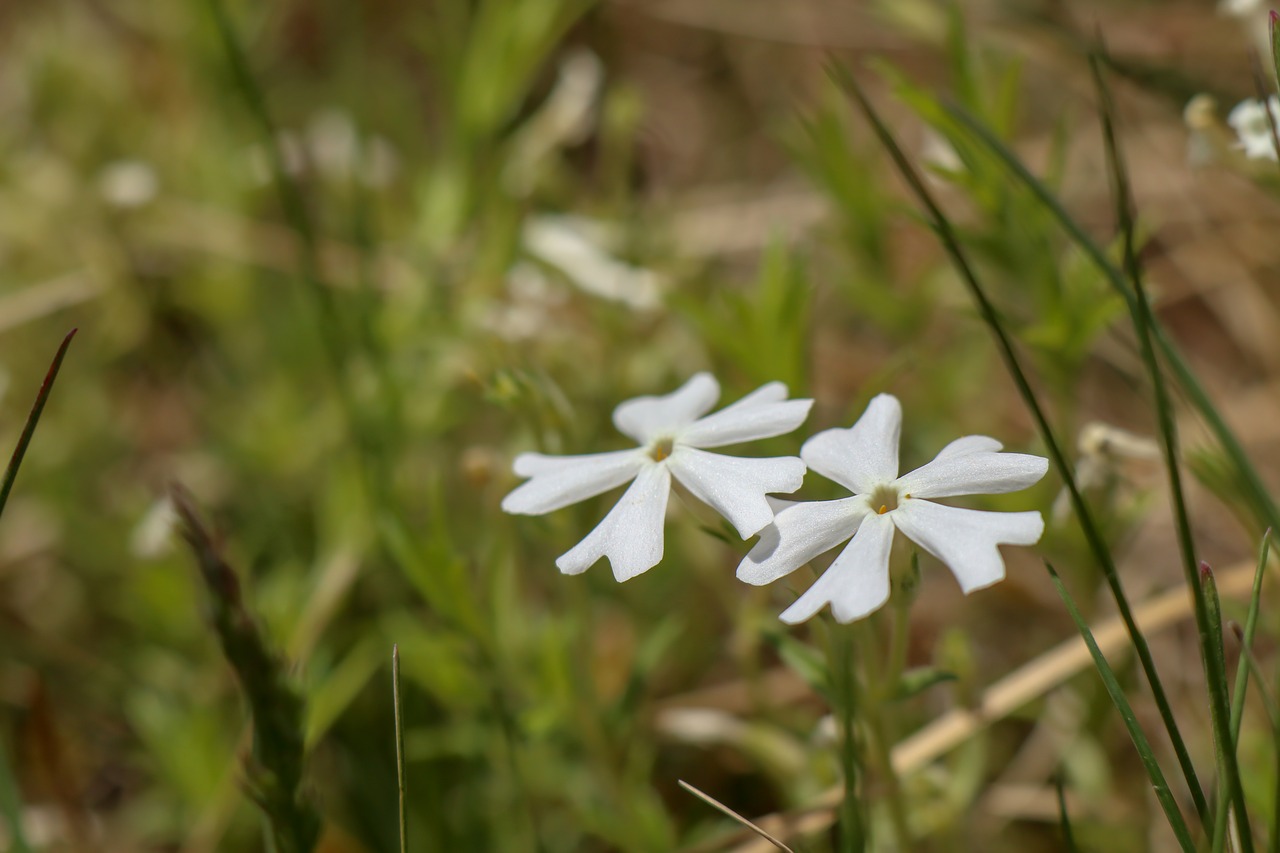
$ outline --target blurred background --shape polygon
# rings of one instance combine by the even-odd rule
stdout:
[[[1105,246],[1116,234],[1086,53],[1100,29],[1115,59],[1112,71],[1140,214],[1142,253],[1161,315],[1265,473],[1278,457],[1280,225],[1275,176],[1234,151],[1227,110],[1255,92],[1253,54],[1265,32],[1265,8],[1224,12],[1211,2],[853,2],[508,0],[204,2],[16,1],[0,5],[0,446],[12,446],[58,341],[79,329],[0,527],[0,796],[7,804],[0,848],[129,851],[264,850],[261,819],[241,786],[250,729],[240,689],[206,621],[211,607],[165,494],[176,481],[206,513],[257,622],[303,701],[307,796],[322,816],[324,851],[398,850],[390,647],[401,648],[412,850],[712,850],[743,841],[732,823],[676,786],[683,778],[745,815],[806,809],[840,778],[810,664],[823,633],[777,623],[791,587],[747,588],[732,577],[746,546],[694,502],[673,501],[664,563],[623,586],[603,566],[567,579],[553,565],[612,505],[611,495],[535,520],[500,513],[518,451],[589,453],[626,446],[608,416],[624,398],[670,391],[699,369],[716,373],[728,402],[772,379],[818,401],[803,432],[764,442],[750,454],[796,454],[804,435],[853,421],[871,395],[889,389],[905,403],[904,469],[922,463],[958,434],[988,433],[1015,449],[1044,452],[981,323],[881,151],[824,70],[836,61],[859,75],[958,223],[1085,474],[1135,600],[1180,582],[1140,365],[1118,301],[1030,195],[940,116],[939,98],[954,98],[1015,148]],[[991,729],[972,732],[905,779],[924,850],[1060,850],[1052,776],[1066,778],[1080,832],[1103,849],[1159,849],[1159,817],[1095,674],[1069,672]],[[1009,581],[966,600],[943,568],[927,560],[904,640],[908,663],[954,676],[886,701],[896,741],[1073,634],[1040,563],[1052,557],[1096,620],[1108,618],[1097,575],[1051,477],[1030,492],[966,505],[1044,511],[1051,522],[1041,550],[1008,551]],[[1185,425],[1201,556],[1223,569],[1251,559],[1259,530],[1190,419]],[[1201,761],[1213,766],[1189,617],[1152,639]],[[1260,754],[1248,794],[1265,802],[1276,782]],[[1263,613],[1262,637],[1280,636],[1275,610]],[[896,625],[887,615],[867,625],[868,641]],[[836,494],[811,475],[803,496]]]

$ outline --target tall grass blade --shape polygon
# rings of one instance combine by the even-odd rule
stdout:
[[[59,371],[68,348],[78,329],[72,329],[65,337],[60,345],[46,374],[7,467],[0,483],[0,515],[2,515],[18,471]]]
[[[1079,853],[1079,849],[1075,840],[1071,824],[1065,796],[1063,779],[1059,776],[1054,779],[1059,810],[1059,822],[1065,849],[1070,853]]]
[[[1154,700],[1202,822],[1208,827],[1208,811],[1203,792],[1145,638],[1135,620],[1110,552],[1077,484],[1072,468],[1022,367],[1018,356],[1000,318],[968,260],[953,227],[856,81],[845,69],[831,65],[831,72],[837,83],[854,98],[915,196],[925,208],[931,225],[978,307],[980,315],[994,336],[1002,359],[1018,391],[1034,420],[1053,464],[1063,481],[1089,547],[1100,567],[1152,691]]]
[[[1217,718],[1213,720],[1215,727],[1214,745],[1219,775],[1219,785],[1217,809],[1213,826],[1212,849],[1215,853],[1221,853],[1225,848],[1228,829],[1232,823],[1228,803],[1235,806],[1235,836],[1238,849],[1252,852],[1252,835],[1234,748],[1234,742],[1230,739],[1229,716],[1226,712],[1226,687],[1224,674],[1221,685],[1209,684],[1211,715],[1217,713],[1212,709],[1219,704],[1223,705],[1227,731],[1227,740],[1222,742],[1217,735]],[[1207,630],[1204,635],[1207,641],[1203,649],[1207,665],[1225,673],[1225,652],[1223,646],[1221,606],[1214,576],[1209,564],[1201,562],[1200,577],[1206,609]]]
[[[1245,623],[1240,641],[1243,647],[1251,648],[1256,630],[1260,605],[1260,594],[1265,571],[1269,556],[1271,531],[1267,530],[1261,541],[1257,566]],[[1247,691],[1250,670],[1247,657],[1243,655],[1238,664],[1232,704],[1231,729],[1233,740],[1237,745]]]
[[[1150,744],[1114,672],[1099,648],[1089,627],[1053,566],[1046,563],[1052,582],[1088,648],[1109,696],[1119,712],[1151,781],[1154,791],[1169,824],[1182,850],[1191,853],[1196,850],[1195,845]]]
[[[395,735],[400,853],[407,853],[408,847],[407,814],[407,790],[404,754],[404,739],[401,696],[400,657],[397,643],[392,649],[392,679]]]
[[[1090,56],[1090,66],[1098,99],[1106,155],[1118,223],[1122,234],[1124,268],[1135,297],[1128,302],[1143,361],[1152,387],[1179,548],[1187,585],[1192,596],[1204,671],[1209,692],[1212,728],[1221,775],[1219,782],[1226,790],[1218,805],[1219,818],[1214,821],[1214,850],[1218,852],[1225,841],[1226,819],[1225,801],[1234,800],[1240,824],[1240,847],[1246,853],[1254,850],[1244,809],[1243,788],[1241,784],[1231,728],[1220,613],[1214,619],[1216,588],[1206,566],[1197,577],[1197,557],[1181,476],[1175,414],[1166,387],[1163,371],[1156,355],[1151,334],[1152,311],[1144,283],[1144,276],[1137,252],[1133,200],[1126,164],[1116,131],[1114,102],[1101,68],[1105,47]]]
[[[1280,780],[1280,709],[1271,691],[1267,686],[1263,672],[1250,646],[1244,643],[1245,635],[1239,625],[1232,623],[1232,631],[1241,647],[1242,661],[1247,664],[1252,675],[1257,684],[1258,694],[1266,713],[1271,730],[1271,741],[1273,745],[1273,754],[1275,779]],[[1273,785],[1273,798],[1271,822],[1271,832],[1268,848],[1273,853],[1280,853],[1280,785]]]

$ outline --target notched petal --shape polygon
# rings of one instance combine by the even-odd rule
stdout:
[[[541,515],[606,492],[629,481],[646,465],[652,464],[641,449],[605,453],[560,457],[531,453],[521,454],[514,462],[515,473],[532,477],[504,497],[500,506],[505,512],[523,515]]]
[[[565,574],[580,574],[603,557],[608,557],[616,579],[621,582],[643,573],[661,561],[664,550],[664,521],[670,490],[670,475],[665,466],[654,465],[644,470],[605,518],[576,546],[556,560],[557,567]]]
[[[743,458],[716,454],[690,447],[678,446],[668,462],[675,477],[695,496],[725,517],[745,540],[773,521],[774,514],[765,496],[770,493],[790,493],[800,489],[806,468],[798,457]]]
[[[892,515],[893,521],[904,534],[949,567],[966,594],[993,584],[1005,578],[1005,567],[998,545],[1032,545],[1039,541],[1044,529],[1043,518],[1039,512],[989,512],[952,507],[921,500],[907,500]]]
[[[811,469],[859,494],[866,494],[898,477],[898,450],[902,415],[900,403],[892,395],[882,394],[873,398],[864,414],[851,428],[826,430],[810,438],[801,449],[801,457]]]
[[[772,523],[760,532],[760,539],[738,566],[737,577],[744,582],[755,585],[763,585],[779,579],[850,538],[856,533],[863,517],[870,513],[864,498],[855,497],[832,501],[790,503],[779,510]]]
[[[975,447],[965,452],[946,453],[957,442],[953,442],[931,462],[900,478],[896,484],[899,492],[922,498],[935,498],[963,495],[1008,493],[1026,488],[1041,480],[1047,471],[1048,460],[1042,457],[1026,454],[995,452]],[[992,439],[974,436],[969,439],[981,439],[994,443]]]
[[[827,603],[831,603],[833,615],[839,623],[847,623],[860,619],[880,608],[888,600],[890,588],[889,577],[889,558],[895,528],[887,517],[869,514],[863,521],[858,533],[827,570],[794,604],[781,614],[780,619],[789,624],[796,624],[812,617]]]
[[[793,431],[806,419],[813,403],[811,399],[786,400],[787,388],[782,382],[774,382],[766,385],[720,411],[700,419],[682,431],[679,436],[681,443],[700,448],[713,448],[780,435]]]
[[[662,396],[644,396],[625,401],[614,409],[613,421],[618,430],[643,445],[667,432],[673,434],[692,423],[712,409],[721,394],[718,382],[708,373],[703,372],[695,375],[676,391]]]

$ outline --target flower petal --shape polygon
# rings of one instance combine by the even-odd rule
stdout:
[[[829,602],[836,620],[844,624],[863,617],[882,606],[889,598],[889,558],[895,527],[887,516],[869,514],[864,518],[858,533],[822,576],[779,617],[785,623],[796,624],[810,618]]]
[[[774,514],[765,497],[766,493],[788,493],[796,491],[802,485],[805,469],[804,463],[797,457],[743,458],[712,453],[678,444],[667,462],[676,478],[698,498],[729,520],[744,540],[774,521]]]
[[[621,582],[643,573],[661,561],[664,549],[663,529],[670,488],[670,473],[665,465],[653,465],[642,470],[617,504],[587,537],[555,561],[558,567],[564,574],[580,574],[603,557],[608,557],[616,579]]]
[[[898,400],[889,394],[880,394],[871,400],[866,411],[851,428],[827,430],[812,437],[802,447],[800,456],[811,469],[859,494],[871,493],[878,484],[890,482],[898,476],[898,449],[902,412]]]
[[[900,493],[922,498],[934,498],[960,495],[1008,493],[1026,488],[1039,481],[1047,471],[1048,459],[1034,455],[997,452],[1001,445],[993,439],[983,436],[967,436],[951,443],[931,462],[899,478],[895,484]]]
[[[949,443],[936,455],[935,459],[945,458],[983,451],[998,452],[1003,449],[1003,445],[997,440],[988,436],[976,435],[969,435],[957,439]]]
[[[702,372],[695,375],[676,391],[662,396],[642,396],[624,402],[615,408],[612,418],[616,428],[642,445],[666,433],[673,434],[697,420],[714,406],[720,395],[719,384],[709,373]]]
[[[720,411],[699,419],[679,434],[680,443],[699,448],[713,448],[785,434],[797,428],[807,417],[814,401],[808,399],[786,400],[787,388],[782,382],[771,382]]]
[[[871,512],[864,497],[852,497],[833,501],[790,503],[778,510],[779,501],[770,501],[778,511],[772,523],[760,532],[760,539],[738,566],[737,577],[744,582],[755,585],[763,585],[782,577],[856,534],[863,517]]]
[[[547,513],[600,494],[631,480],[642,467],[652,462],[641,448],[621,451],[577,456],[550,456],[534,453],[525,453],[517,457],[513,466],[516,474],[532,478],[505,496],[501,505],[505,512],[524,515],[537,515]]]
[[[1044,523],[1039,512],[989,512],[951,507],[922,500],[910,499],[902,502],[890,516],[904,534],[949,567],[966,594],[998,582],[1005,577],[1005,567],[997,546],[1001,544],[1034,545],[1043,533]]]

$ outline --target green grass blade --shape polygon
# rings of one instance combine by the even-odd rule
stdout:
[[[1214,740],[1226,796],[1220,797],[1219,818],[1214,821],[1214,850],[1218,852],[1225,841],[1227,799],[1235,802],[1240,828],[1241,853],[1252,853],[1253,845],[1244,809],[1243,792],[1231,730],[1226,669],[1222,649],[1222,634],[1220,613],[1213,619],[1210,604],[1216,604],[1216,592],[1211,573],[1202,570],[1197,578],[1197,557],[1181,476],[1175,414],[1153,344],[1151,330],[1153,314],[1145,288],[1143,271],[1137,253],[1133,199],[1126,165],[1116,132],[1114,103],[1101,68],[1101,57],[1095,52],[1089,60],[1098,100],[1106,155],[1123,246],[1124,267],[1135,298],[1128,303],[1143,362],[1152,387],[1179,548],[1187,586],[1192,595],[1204,671],[1209,692]]]
[[[1261,588],[1269,555],[1271,532],[1269,529],[1262,538],[1246,621],[1240,643],[1247,648],[1252,648],[1259,613]],[[1243,654],[1238,664],[1232,704],[1231,727],[1233,742],[1238,740],[1246,696],[1250,670],[1247,658]]]
[[[407,853],[408,847],[407,814],[407,789],[404,756],[404,740],[401,695],[400,658],[397,643],[392,650],[392,683],[395,735],[400,853]]]
[[[1086,644],[1107,692],[1120,714],[1153,786],[1154,792],[1165,814],[1170,827],[1183,851],[1194,853],[1196,847],[1148,740],[1112,669],[1097,644],[1090,629],[1054,568],[1046,563],[1052,582]]]
[[[0,515],[2,515],[20,466],[60,369],[67,350],[78,329],[72,329],[65,337],[57,350],[44,379],[4,474],[0,486]]]
[[[1233,630],[1238,631],[1237,637],[1242,648],[1241,656],[1238,664],[1232,700],[1230,726],[1231,740],[1229,747],[1234,755],[1238,755],[1239,733],[1241,725],[1250,671],[1248,651],[1251,647],[1256,629],[1260,602],[1261,587],[1269,554],[1270,534],[1269,529],[1262,538],[1245,627],[1241,632],[1238,626],[1233,625]],[[1215,829],[1214,843],[1217,850],[1218,846],[1217,828],[1220,824],[1225,827],[1228,799],[1220,796],[1217,806],[1214,825]],[[1273,741],[1280,749],[1280,738]]]
[[[1104,576],[1148,682],[1183,775],[1196,803],[1198,814],[1207,827],[1208,818],[1207,803],[1145,638],[1135,620],[1110,552],[1076,482],[1073,470],[1028,379],[1004,326],[961,246],[956,232],[855,80],[842,68],[832,65],[831,72],[837,81],[853,98],[869,121],[908,185],[926,210],[931,225],[978,307],[980,315],[993,334],[1002,359],[1034,421],[1044,442],[1051,461],[1061,477],[1088,544]]]
[[[1065,849],[1070,853],[1079,853],[1079,849],[1074,837],[1066,802],[1063,779],[1059,776],[1054,779],[1059,810],[1059,822]]]
[[[1270,725],[1273,753],[1275,778],[1280,780],[1280,708],[1267,685],[1261,668],[1249,645],[1244,642],[1245,636],[1239,625],[1233,624],[1232,630],[1241,648],[1242,660],[1248,667],[1257,685],[1257,691]],[[1280,853],[1280,785],[1274,785],[1271,824],[1271,833],[1268,848],[1273,853]]]
[[[1221,853],[1225,848],[1230,816],[1229,802],[1236,808],[1236,832],[1240,850],[1253,853],[1252,836],[1233,741],[1230,737],[1229,715],[1226,711],[1225,674],[1220,685],[1212,682],[1208,686],[1212,719],[1215,729],[1214,746],[1219,775],[1218,803],[1212,833],[1212,851]],[[1225,673],[1225,653],[1222,640],[1222,621],[1220,600],[1212,571],[1207,563],[1201,563],[1199,572],[1206,609],[1207,630],[1201,635],[1206,641],[1202,651],[1206,658],[1206,667]],[[1218,735],[1217,705],[1223,706],[1223,720],[1227,731],[1225,742]]]

